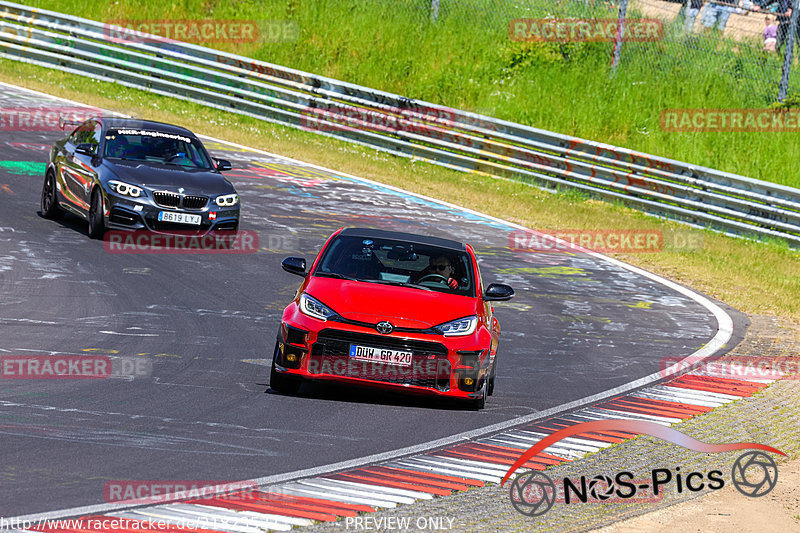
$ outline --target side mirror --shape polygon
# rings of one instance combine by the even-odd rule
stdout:
[[[219,171],[228,171],[232,170],[232,165],[229,160],[220,159],[216,159],[215,157],[214,161],[216,165],[216,169]]]
[[[92,156],[92,157],[96,155],[96,146],[92,144],[88,143],[81,143],[76,146],[76,153],[88,156]]]
[[[304,258],[294,257],[287,257],[281,263],[283,270],[293,274],[305,277],[306,275],[306,262]]]
[[[515,293],[513,288],[509,285],[497,283],[492,283],[486,288],[484,298],[485,301],[505,301],[511,299]]]

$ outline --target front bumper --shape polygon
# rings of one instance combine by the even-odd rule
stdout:
[[[491,358],[488,348],[492,342],[490,334],[480,328],[472,335],[461,337],[445,337],[441,335],[403,332],[386,335],[378,334],[374,329],[331,321],[321,321],[287,309],[278,335],[275,362],[275,371],[309,380],[330,381],[413,394],[442,396],[465,399],[480,398],[486,385]],[[409,351],[413,354],[410,365],[400,365],[355,359],[349,355],[351,345],[367,346],[382,349]]]
[[[239,204],[231,207],[218,207],[211,198],[206,206],[200,209],[170,208],[157,205],[151,197],[131,198],[106,191],[106,206],[105,221],[108,228],[118,230],[146,230],[158,233],[191,233],[201,235],[214,231],[234,230],[238,229],[240,211]],[[201,217],[199,225],[168,222],[162,222],[158,220],[160,212],[184,213]]]

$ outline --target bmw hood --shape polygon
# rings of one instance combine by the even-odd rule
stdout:
[[[216,195],[227,194],[235,192],[233,185],[224,178],[221,174],[207,170],[199,169],[189,169],[182,167],[174,167],[127,161],[122,161],[113,163],[107,163],[118,179],[136,185],[141,185],[151,189],[162,189],[172,191],[183,187],[186,193],[201,193],[205,195]]]
[[[414,288],[328,278],[312,277],[304,292],[317,299],[345,318],[374,324],[387,319],[396,327],[424,329],[456,319],[476,314],[476,298]]]

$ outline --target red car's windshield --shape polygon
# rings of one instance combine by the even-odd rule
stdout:
[[[339,236],[328,246],[313,275],[327,277],[339,277],[359,281],[406,286],[469,296],[475,296],[475,278],[470,257],[466,252],[426,245],[388,239]]]

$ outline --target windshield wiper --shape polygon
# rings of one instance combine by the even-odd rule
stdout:
[[[358,280],[370,283],[384,284],[389,285],[406,287],[424,290],[428,291],[432,291],[433,289],[429,287],[419,285],[411,283],[394,281],[386,280]]]
[[[353,281],[359,281],[357,279],[333,272],[326,272],[315,272],[314,276],[328,277]]]

